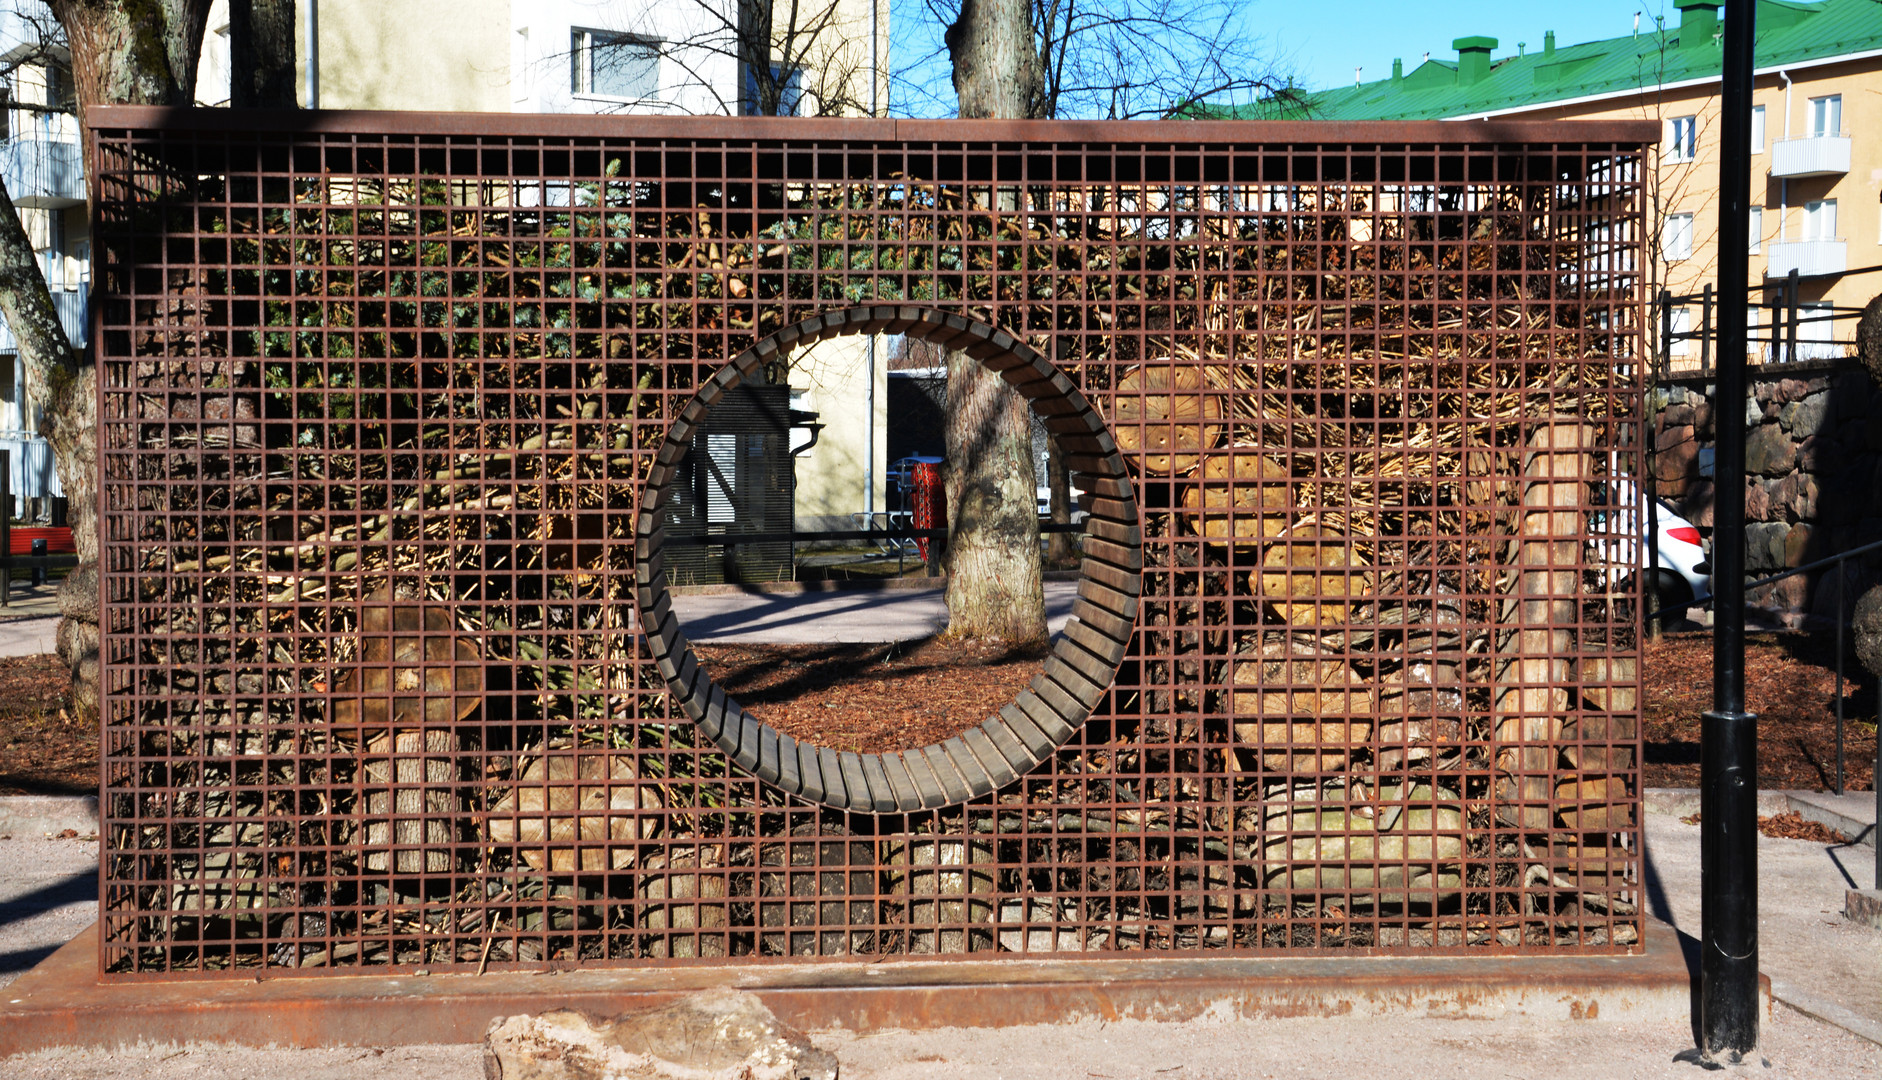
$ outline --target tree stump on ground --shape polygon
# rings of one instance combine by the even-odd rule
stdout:
[[[1852,623],[1853,635],[1856,654],[1866,669],[1873,674],[1882,676],[1882,585],[1877,585],[1865,592],[1856,603]]]
[[[1856,328],[1856,339],[1857,353],[1872,379],[1878,386],[1882,386],[1882,296],[1878,296],[1865,305]]]

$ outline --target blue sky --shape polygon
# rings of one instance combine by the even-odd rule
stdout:
[[[1264,33],[1284,65],[1312,90],[1352,84],[1355,66],[1362,67],[1365,82],[1389,76],[1393,58],[1403,58],[1408,71],[1417,66],[1428,51],[1434,59],[1456,60],[1451,44],[1458,37],[1481,35],[1498,39],[1495,58],[1516,54],[1518,42],[1526,42],[1529,50],[1541,49],[1544,31],[1554,30],[1561,45],[1631,34],[1635,12],[1639,12],[1642,31],[1654,29],[1654,16],[1663,14],[1668,25],[1676,25],[1680,17],[1671,0],[1573,0],[1570,4],[1537,0],[1444,0],[1438,3],[1343,2],[1339,0],[1261,0],[1250,7],[1250,22]]]
[[[1297,84],[1313,90],[1351,84],[1358,66],[1367,82],[1389,76],[1393,58],[1403,59],[1409,72],[1429,52],[1433,58],[1455,60],[1454,40],[1468,35],[1497,38],[1496,58],[1515,54],[1519,43],[1540,50],[1545,31],[1555,30],[1560,46],[1630,34],[1638,12],[1642,31],[1652,31],[1656,14],[1675,26],[1680,17],[1671,0],[1495,0],[1438,0],[1419,4],[1378,0],[1080,0],[1086,8],[1120,4],[1141,10],[1162,7],[1229,10],[1247,38],[1255,38],[1274,72],[1293,75]],[[951,114],[954,102],[940,30],[958,7],[958,0],[891,0],[892,65],[898,70],[892,110],[901,115],[936,116]]]

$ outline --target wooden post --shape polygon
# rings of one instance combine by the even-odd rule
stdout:
[[[1537,830],[1550,829],[1555,747],[1561,736],[1575,643],[1573,632],[1585,556],[1587,481],[1592,472],[1588,456],[1596,435],[1594,428],[1573,421],[1546,424],[1533,434],[1524,455],[1517,542],[1509,586],[1514,598],[1503,602],[1498,662],[1494,694],[1496,766],[1504,775],[1497,784],[1498,813],[1506,822]]]
[[[455,821],[461,816],[456,793],[458,726],[481,706],[483,689],[481,652],[474,638],[456,635],[450,608],[383,590],[368,598],[361,614],[359,668],[344,672],[335,685],[343,697],[336,701],[335,722],[344,727],[358,726],[363,763],[365,868],[396,873],[445,872],[452,868]]]

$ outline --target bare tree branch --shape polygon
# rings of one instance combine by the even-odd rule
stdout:
[[[1133,118],[1172,115],[1203,101],[1225,107],[1287,90],[1288,79],[1263,39],[1249,28],[1246,5],[1227,0],[1031,0],[1034,41],[1043,75],[1042,105],[1035,115],[1053,117]],[[936,40],[935,28],[953,25],[961,12],[961,0],[923,0],[929,20],[906,20],[897,28],[899,51],[910,59],[895,74],[899,114],[932,115],[951,112],[948,93],[938,77],[946,46]]]

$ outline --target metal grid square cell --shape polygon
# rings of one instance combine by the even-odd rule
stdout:
[[[1439,953],[1625,953],[1639,942],[1637,508],[1601,496],[1637,462],[1643,247],[1642,158],[1652,124],[1101,124],[306,114],[276,125],[242,113],[95,109],[103,537],[103,971],[112,978],[510,969],[799,959],[1308,951]],[[659,499],[713,401],[810,340],[851,332],[913,335],[975,355],[1026,393],[1088,493],[1078,618],[1027,693],[956,740],[891,756],[803,746],[754,720],[704,674],[671,614]]]

